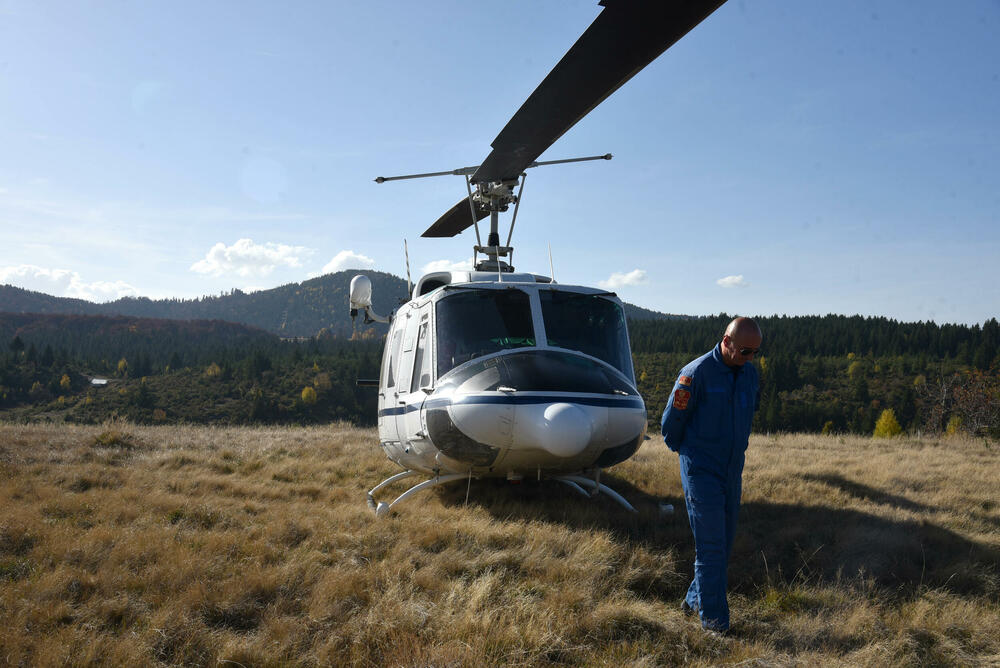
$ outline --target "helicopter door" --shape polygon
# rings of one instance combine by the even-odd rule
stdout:
[[[414,309],[406,309],[405,319],[400,325],[402,340],[401,350],[398,357],[399,363],[392,396],[392,402],[395,408],[394,412],[398,438],[402,447],[407,447],[407,440],[405,428],[405,412],[408,407],[409,388],[412,372],[416,333],[417,318],[413,318],[416,314]]]
[[[430,448],[422,427],[420,410],[427,395],[422,388],[431,386],[430,319],[428,308],[423,308],[418,316],[408,321],[407,332],[404,336],[404,349],[409,344],[412,350],[408,352],[404,351],[404,359],[412,360],[409,375],[401,374],[397,382],[400,400],[405,410],[396,417],[400,440],[418,454],[422,454]]]
[[[386,345],[378,403],[379,415],[378,425],[380,440],[383,444],[398,443],[399,439],[394,411],[397,405],[396,391],[396,382],[399,374],[400,357],[403,329],[395,326],[390,332]]]

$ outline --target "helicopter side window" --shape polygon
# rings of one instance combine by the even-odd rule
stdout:
[[[428,322],[425,320],[420,326],[417,341],[410,391],[414,392],[418,391],[421,387],[426,387],[431,385],[430,369],[430,356],[427,347],[427,340]]]
[[[528,294],[522,290],[512,289],[484,289],[480,290],[460,290],[436,303],[437,333],[437,376],[441,376],[453,368],[467,361],[502,350],[536,346]]]
[[[402,331],[398,329],[394,332],[388,354],[389,355],[387,363],[388,366],[386,380],[385,384],[387,388],[391,388],[395,386],[395,377],[399,361],[399,355]]]
[[[597,358],[612,365],[627,377],[631,378],[631,355],[628,344],[626,320],[622,306],[601,296],[559,291],[541,290],[539,294],[548,345],[578,351]]]

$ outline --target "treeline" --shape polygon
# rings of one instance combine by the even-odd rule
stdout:
[[[838,357],[852,354],[873,357],[903,356],[919,358],[928,362],[947,359],[986,371],[1000,362],[1000,324],[994,317],[982,325],[936,324],[932,322],[904,323],[882,317],[828,315],[824,316],[777,316],[756,318],[764,333],[764,352],[794,357]],[[733,316],[722,315],[680,320],[630,320],[630,334],[633,351],[637,353],[684,353],[699,354],[709,349],[720,339],[726,326]]]
[[[761,405],[754,422],[756,431],[832,432],[872,434],[879,419],[889,410],[901,429],[915,433],[962,430],[979,435],[1000,436],[1000,325],[994,317],[981,326],[939,325],[932,323],[899,323],[890,319],[837,316],[818,317],[782,317],[758,318],[765,336],[761,355],[754,361],[761,373]],[[682,321],[630,322],[639,389],[647,403],[652,426],[658,421],[679,370],[690,360],[715,346],[732,316],[724,315]]]
[[[304,343],[282,342],[278,349],[248,351],[241,355],[231,355],[219,362],[136,378],[112,379],[108,388],[90,388],[64,419],[86,423],[102,421],[112,414],[137,422],[150,423],[174,422],[226,424],[319,424],[340,420],[366,425],[375,424],[377,411],[376,389],[356,386],[357,378],[377,377],[381,348],[378,344],[328,341]]]
[[[9,341],[0,354],[0,417],[8,419],[56,419],[95,423],[116,415],[140,422],[315,423],[339,419],[364,424],[374,423],[376,410],[375,391],[355,385],[357,377],[377,377],[382,345],[376,337],[354,341],[328,336],[292,341],[239,325],[217,321],[185,322],[101,316],[35,316],[0,314],[0,339]]]
[[[33,348],[39,353],[48,348],[58,360],[65,362],[69,360],[95,374],[112,374],[123,357],[133,365],[133,375],[148,375],[169,365],[176,369],[185,366],[206,364],[234,354],[239,356],[245,349],[274,346],[281,342],[277,336],[258,329],[219,320],[202,320],[184,321],[114,316],[45,315],[0,313],[0,341],[21,340],[28,352]]]
[[[182,321],[100,316],[37,316],[0,313],[0,407],[0,419],[49,419],[96,422],[117,414],[139,422],[314,423],[337,419],[372,425],[376,414],[376,390],[356,387],[356,379],[378,377],[383,338],[379,329],[365,327],[363,337],[320,336],[288,340],[251,327],[218,321]],[[762,354],[754,361],[761,373],[761,405],[755,419],[757,432],[832,432],[870,434],[888,410],[900,429],[916,432],[962,431],[1000,437],[1000,385],[997,319],[975,326],[899,323],[883,318],[828,316],[760,318],[765,337]],[[714,317],[631,321],[635,370],[654,430],[681,366],[716,345],[730,315]]]

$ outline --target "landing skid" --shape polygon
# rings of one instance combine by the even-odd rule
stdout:
[[[413,486],[390,503],[381,502],[375,503],[374,494],[387,485],[405,478],[420,475],[418,471],[409,470],[393,476],[384,481],[367,493],[367,505],[375,512],[376,517],[384,516],[398,503],[410,496],[424,489],[460,479],[469,478],[468,474],[449,474],[436,477]]]
[[[637,512],[631,504],[626,499],[609,487],[595,480],[583,476],[569,475],[564,476],[559,476],[554,479],[569,486],[588,498],[592,498],[602,491],[605,494],[629,511],[633,513]],[[584,485],[591,488],[591,492],[586,491],[579,485]]]
[[[367,504],[374,512],[377,517],[382,517],[388,514],[392,507],[409,497],[424,489],[461,479],[468,479],[471,485],[471,474],[449,474],[435,477],[415,485],[389,503],[375,501],[374,495],[385,486],[406,478],[421,475],[419,471],[409,470],[390,477],[369,491],[367,495]],[[597,479],[588,478],[581,475],[563,475],[552,478],[570,487],[584,496],[591,498],[602,492],[630,512],[637,512],[627,500],[608,486],[600,483],[599,474]],[[583,486],[588,487],[590,491],[586,491]]]

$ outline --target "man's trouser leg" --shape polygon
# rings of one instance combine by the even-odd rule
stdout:
[[[730,559],[734,542],[739,516],[741,502],[742,480],[741,482],[742,470],[741,466],[737,472],[730,471],[730,476],[725,503],[726,507],[725,513],[726,517],[726,560],[727,566]]]
[[[698,610],[703,627],[715,630],[726,630],[729,626],[729,611],[726,597],[727,579],[727,536],[726,489],[725,478],[692,461],[690,457],[681,455],[679,459],[689,521],[695,541],[695,574],[686,598],[688,605]]]

